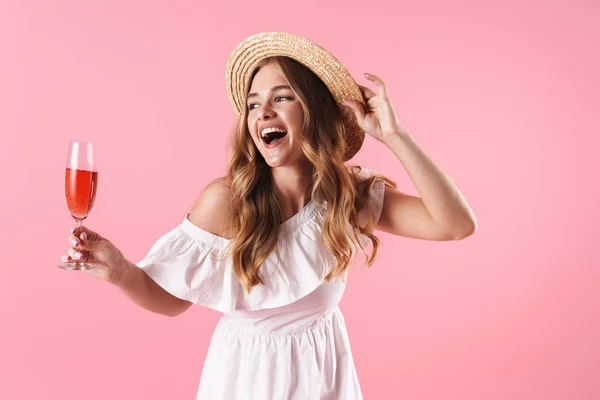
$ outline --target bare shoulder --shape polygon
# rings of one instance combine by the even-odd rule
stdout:
[[[227,180],[224,176],[209,183],[198,197],[193,208],[188,217],[192,223],[202,229],[219,236],[229,239],[231,238],[231,231],[230,227],[232,214],[230,188]]]

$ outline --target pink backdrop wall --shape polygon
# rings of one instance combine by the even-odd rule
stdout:
[[[245,36],[261,31],[282,30],[304,35],[331,49],[356,77],[368,71],[383,76],[402,123],[458,185],[478,216],[479,231],[461,242],[436,243],[382,235],[384,250],[373,269],[355,269],[342,303],[363,391],[366,399],[600,399],[600,272],[595,246],[599,237],[598,159],[600,118],[599,2],[589,1],[469,2],[415,1],[373,2],[216,2],[206,5],[196,1],[56,1],[10,0],[0,2],[0,241],[3,272],[0,279],[0,399],[193,399],[209,339],[219,314],[196,306],[174,320],[140,310],[111,286],[86,275],[57,269],[72,223],[64,198],[64,169],[68,140],[96,141],[100,175],[97,203],[87,224],[115,242],[131,260],[138,261],[160,235],[179,223],[204,185],[225,171],[226,141],[235,121],[224,88],[224,68],[229,53]],[[391,152],[371,139],[354,161],[380,171],[398,182],[401,190],[416,195],[411,180]]]

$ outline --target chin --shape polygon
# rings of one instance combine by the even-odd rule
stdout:
[[[267,158],[263,155],[263,159],[265,160],[266,164],[272,168],[279,167],[289,164],[291,160],[290,159],[289,154],[283,154],[279,156]]]
[[[297,149],[289,149],[284,149],[274,156],[269,157],[267,158],[261,151],[261,154],[267,165],[272,168],[292,166],[297,164],[299,165],[308,162],[302,151],[297,151]]]
[[[275,168],[284,166],[286,164],[281,160],[265,160],[267,165],[272,168]]]

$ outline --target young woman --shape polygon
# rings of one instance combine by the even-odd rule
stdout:
[[[73,232],[69,239],[72,245],[64,259],[84,259],[97,265],[87,272],[119,287],[129,298],[147,310],[171,316],[182,313],[195,303],[224,313],[215,330],[205,362],[198,393],[198,399],[362,399],[343,317],[337,306],[344,292],[346,274],[355,257],[372,242],[372,252],[366,259],[371,266],[379,248],[375,229],[412,238],[432,240],[459,240],[476,231],[476,218],[452,180],[420,149],[411,136],[399,124],[382,80],[371,74],[364,75],[377,86],[377,92],[358,86],[342,65],[330,53],[307,39],[284,33],[263,33],[246,39],[232,52],[227,69],[227,90],[233,106],[240,119],[232,141],[227,176],[214,180],[202,191],[195,206],[178,227],[161,237],[138,265],[129,262],[111,242],[87,228]],[[366,133],[391,150],[405,167],[422,197],[415,197],[399,192],[391,181],[367,169],[344,165],[359,149]]]

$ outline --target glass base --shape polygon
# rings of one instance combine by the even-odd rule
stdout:
[[[90,270],[95,268],[95,265],[90,263],[77,261],[73,261],[69,262],[66,262],[62,263],[57,267],[67,270]]]

